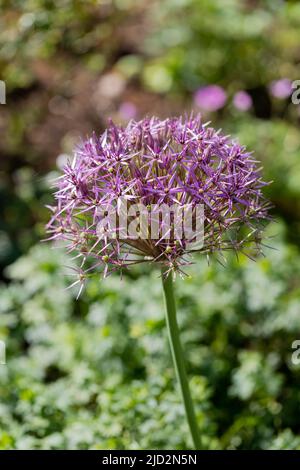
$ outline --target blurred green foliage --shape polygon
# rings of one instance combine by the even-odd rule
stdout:
[[[159,272],[135,268],[121,280],[116,276],[103,281],[90,279],[81,298],[76,302],[76,290],[65,289],[72,281],[65,266],[74,263],[64,253],[38,241],[44,237],[44,225],[49,215],[44,207],[51,200],[50,181],[80,135],[103,129],[108,115],[122,122],[121,105],[129,102],[137,108],[137,118],[154,112],[162,116],[197,109],[192,96],[201,85],[216,83],[224,87],[229,97],[225,108],[203,118],[212,120],[214,125],[239,138],[263,164],[264,179],[274,181],[265,191],[274,204],[275,222],[269,227],[267,244],[276,249],[265,248],[266,256],[254,263],[241,256],[239,261],[229,256],[226,269],[214,261],[209,265],[201,257],[188,271],[191,277],[176,284],[180,324],[199,424],[206,448],[214,449],[300,449],[299,403],[300,369],[291,363],[292,347],[300,329],[300,254],[299,250],[300,168],[299,106],[271,97],[269,82],[282,78],[299,79],[300,4],[296,1],[264,0],[163,0],[144,1],[122,0],[63,0],[58,3],[48,0],[0,0],[0,78],[7,84],[7,105],[0,107],[0,210],[0,265],[3,271],[0,292],[0,339],[7,343],[7,366],[0,365],[0,449],[71,449],[88,448],[105,449],[186,448],[191,446],[169,352],[164,322]],[[237,90],[247,90],[253,100],[253,108],[244,114],[233,107],[232,98]]]
[[[61,251],[58,257],[46,244],[35,247],[6,270],[11,285],[1,287],[1,335],[7,342],[8,367],[1,367],[0,448],[127,448],[185,448],[191,446],[179,395],[177,391],[165,330],[159,272],[134,270],[122,280],[117,277],[108,278],[105,282],[92,278],[79,302],[75,300],[76,290],[64,290],[70,281],[64,274],[62,266],[71,263]],[[267,249],[267,257],[254,263],[243,257],[238,261],[230,256],[226,270],[216,262],[209,266],[202,258],[189,270],[190,278],[176,281],[179,308],[179,318],[184,346],[187,356],[193,394],[197,405],[197,415],[206,446],[210,448],[300,448],[298,414],[300,372],[291,362],[291,345],[300,326],[300,302],[299,293],[300,257],[295,248],[277,240],[272,251]],[[268,230],[281,234],[276,238],[284,238],[284,227],[277,224]]]
[[[299,58],[299,45],[300,7],[298,2],[284,2],[280,0],[261,1],[219,0],[212,1],[208,0],[167,0],[163,2],[158,2],[154,11],[155,17],[155,34],[148,38],[145,46],[149,56],[153,56],[153,63],[149,64],[150,70],[148,75],[148,65],[145,72],[146,81],[155,91],[165,91],[166,78],[162,78],[160,90],[155,71],[162,76],[168,77],[169,88],[192,91],[203,83],[220,83],[226,86],[252,88],[265,84],[281,75],[298,78],[296,65],[294,60]]]

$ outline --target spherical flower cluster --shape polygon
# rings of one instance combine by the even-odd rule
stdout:
[[[222,87],[212,84],[214,85],[209,85],[199,88],[196,92],[194,98],[195,103],[201,110],[206,111],[216,111],[222,108],[225,104],[227,100],[227,95],[225,91]]]
[[[286,78],[281,78],[283,79],[276,80],[272,82],[271,83],[269,87],[271,94],[276,98],[281,99],[285,99],[289,97],[292,93],[293,88],[292,86],[292,82],[290,79]]]
[[[82,282],[89,273],[103,269],[105,274],[144,261],[163,264],[174,272],[182,270],[182,266],[190,262],[194,252],[199,251],[208,255],[213,253],[222,254],[224,250],[232,249],[236,251],[251,249],[260,250],[261,240],[261,223],[267,219],[269,205],[260,191],[265,184],[261,179],[259,169],[251,153],[227,136],[202,123],[200,115],[162,120],[155,117],[144,119],[140,122],[130,121],[126,127],[119,127],[111,122],[105,132],[98,137],[94,135],[83,143],[75,150],[74,157],[64,168],[63,175],[57,180],[56,205],[51,207],[52,216],[48,225],[49,239],[65,239],[70,251],[75,251],[77,257],[81,258],[80,277],[78,282]],[[117,207],[121,197],[130,207],[135,204],[154,207],[159,211],[162,206],[188,207],[194,209],[202,204],[204,208],[203,244],[200,248],[194,247],[184,234],[177,238],[170,232],[153,240],[146,229],[145,238],[125,237],[116,231],[113,236],[97,230],[99,222],[99,207]],[[158,218],[161,230],[166,222]],[[153,213],[146,222],[151,225]]]
[[[251,108],[253,103],[252,100],[251,96],[246,92],[242,90],[241,90],[234,95],[233,100],[233,104],[237,110],[238,109],[240,111],[247,111]]]

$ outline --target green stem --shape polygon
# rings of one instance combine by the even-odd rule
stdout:
[[[173,282],[171,274],[166,275],[165,269],[162,269],[162,280],[165,299],[166,311],[166,320],[168,331],[169,339],[174,365],[176,372],[177,378],[179,382],[188,423],[194,444],[196,449],[201,449],[201,443],[194,409],[189,387],[185,366],[183,352],[181,344],[178,325],[176,317],[176,308],[173,289]]]

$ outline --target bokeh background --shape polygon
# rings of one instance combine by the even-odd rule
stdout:
[[[272,0],[59,0],[0,0],[0,78],[7,86],[6,105],[0,105],[1,212],[0,221],[0,338],[7,344],[7,365],[0,365],[0,449],[108,449],[187,448],[192,447],[175,381],[166,335],[159,272],[135,268],[120,281],[118,276],[90,281],[80,299],[76,301],[77,290],[64,290],[70,282],[62,267],[71,263],[64,253],[39,240],[45,237],[44,226],[49,214],[44,205],[51,201],[50,181],[58,174],[79,138],[103,130],[109,116],[119,123],[153,114],[164,117],[193,110],[251,148],[264,167],[264,179],[273,182],[265,191],[274,204],[274,221],[267,230],[269,248],[265,247],[265,256],[254,262],[242,257],[239,263],[229,255],[226,269],[213,260],[209,267],[202,257],[188,271],[190,278],[176,283],[180,324],[199,424],[205,446],[212,449],[300,449],[300,366],[292,363],[292,342],[300,338],[300,261],[299,244],[300,222],[300,107],[291,102],[289,82],[300,78],[300,2]]]

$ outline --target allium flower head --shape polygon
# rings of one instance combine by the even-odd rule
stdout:
[[[120,105],[119,112],[119,113],[123,119],[129,120],[135,118],[137,113],[137,109],[135,105],[133,103],[129,102],[124,102]]]
[[[250,95],[245,91],[241,90],[243,91],[239,91],[234,95],[233,99],[233,103],[236,109],[237,109],[241,111],[246,111],[250,109],[252,105],[252,99]]]
[[[272,95],[276,98],[281,99],[285,99],[289,97],[291,95],[292,91],[292,84],[291,80],[287,78],[283,78],[272,82],[270,85],[270,91]]]
[[[74,251],[81,260],[80,277],[81,282],[89,272],[103,268],[105,274],[141,262],[161,263],[173,271],[181,271],[182,266],[189,263],[194,252],[198,251],[208,255],[214,253],[221,254],[230,248],[237,252],[251,247],[259,251],[261,239],[261,222],[267,219],[268,203],[263,196],[261,190],[266,183],[262,182],[257,164],[251,153],[227,136],[202,123],[200,116],[161,120],[155,117],[144,119],[138,122],[130,121],[126,127],[119,127],[111,122],[105,132],[99,136],[94,135],[82,143],[75,151],[73,161],[67,164],[61,177],[57,180],[56,205],[50,209],[54,212],[48,225],[49,238],[65,240],[70,251]],[[143,237],[123,236],[124,226],[99,232],[99,224],[108,215],[103,213],[103,207],[119,209],[119,200],[125,201],[130,211],[134,205],[139,204],[146,208],[155,207],[152,213],[147,214]],[[176,222],[174,217],[168,220],[170,228],[163,234],[167,222],[166,217],[160,217],[162,207],[189,208],[193,217],[201,204],[204,209],[203,243],[200,247],[194,246],[190,237],[185,233],[175,237]],[[151,238],[149,228],[154,221],[159,225],[159,237]],[[123,215],[117,212],[118,220]]]
[[[224,89],[217,85],[208,85],[198,89],[195,94],[194,99],[197,106],[204,111],[216,111],[222,108],[225,104],[227,100],[227,95]]]

